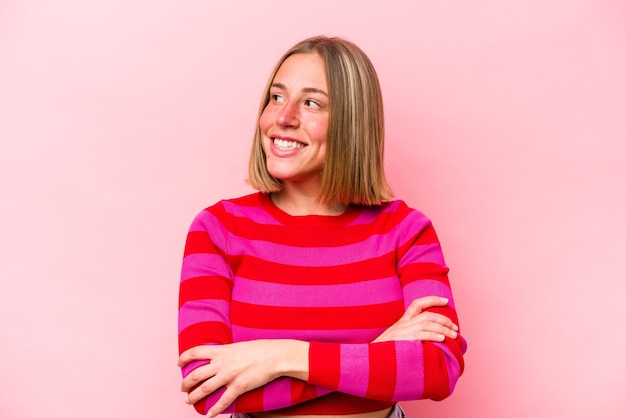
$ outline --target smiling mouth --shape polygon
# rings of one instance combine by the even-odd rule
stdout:
[[[274,145],[281,151],[286,151],[295,149],[304,148],[305,146],[306,145],[299,142],[275,138],[273,140]]]

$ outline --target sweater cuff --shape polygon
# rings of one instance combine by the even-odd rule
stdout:
[[[308,382],[312,384],[333,390],[337,390],[339,385],[340,377],[340,349],[341,345],[336,343],[316,342],[310,342],[309,349],[309,377]]]

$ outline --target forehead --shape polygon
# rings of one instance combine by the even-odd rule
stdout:
[[[287,88],[296,89],[312,87],[326,91],[328,86],[326,74],[326,67],[323,59],[318,53],[299,53],[290,56],[282,63],[274,78],[274,84],[278,83],[286,86]]]

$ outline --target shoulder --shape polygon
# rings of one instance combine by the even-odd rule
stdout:
[[[361,207],[359,215],[350,223],[351,226],[372,228],[376,230],[389,232],[394,231],[409,231],[421,230],[431,225],[430,219],[420,211],[409,206],[405,201],[399,200],[386,201],[379,205],[365,207]]]
[[[410,206],[404,200],[397,200],[389,201],[382,204],[377,210],[380,213],[376,216],[385,229],[390,231],[394,231],[402,235],[419,235],[427,231],[433,230],[432,220],[422,212]]]
[[[193,225],[204,224],[212,220],[213,222],[217,221],[222,223],[233,217],[246,217],[248,213],[258,210],[261,206],[262,194],[258,192],[239,197],[226,199],[221,200],[201,210],[195,217],[192,223]]]
[[[244,196],[222,200],[218,203],[229,205],[244,207],[257,207],[261,205],[262,198],[266,195],[260,192],[256,192]]]
[[[248,208],[257,208],[261,206],[261,201],[262,197],[260,192],[258,192],[243,196],[234,198],[223,199],[202,210],[199,215],[209,212],[209,213],[218,214],[222,212],[244,211]]]
[[[406,218],[411,219],[415,221],[430,223],[430,219],[422,212],[416,209],[411,207],[403,200],[399,199],[385,202],[379,206],[376,209],[381,215],[386,214],[391,217],[398,219],[402,219]]]

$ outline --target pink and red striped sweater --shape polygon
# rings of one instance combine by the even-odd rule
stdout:
[[[181,276],[179,310],[179,352],[198,345],[227,343],[257,339],[285,338],[309,341],[309,382],[283,377],[239,397],[226,413],[277,410],[285,415],[304,414],[349,414],[383,409],[399,401],[427,398],[439,400],[450,395],[464,367],[465,340],[460,336],[440,343],[404,341],[370,343],[384,330],[398,320],[412,300],[429,294],[449,298],[448,306],[432,309],[458,322],[441,248],[431,222],[422,214],[398,200],[375,207],[351,207],[340,216],[291,216],[274,206],[267,194],[257,193],[240,198],[222,201],[203,211],[193,221],[187,238]],[[195,405],[197,411],[204,415],[220,395],[220,390]],[[184,377],[203,362],[195,362],[182,369]]]

